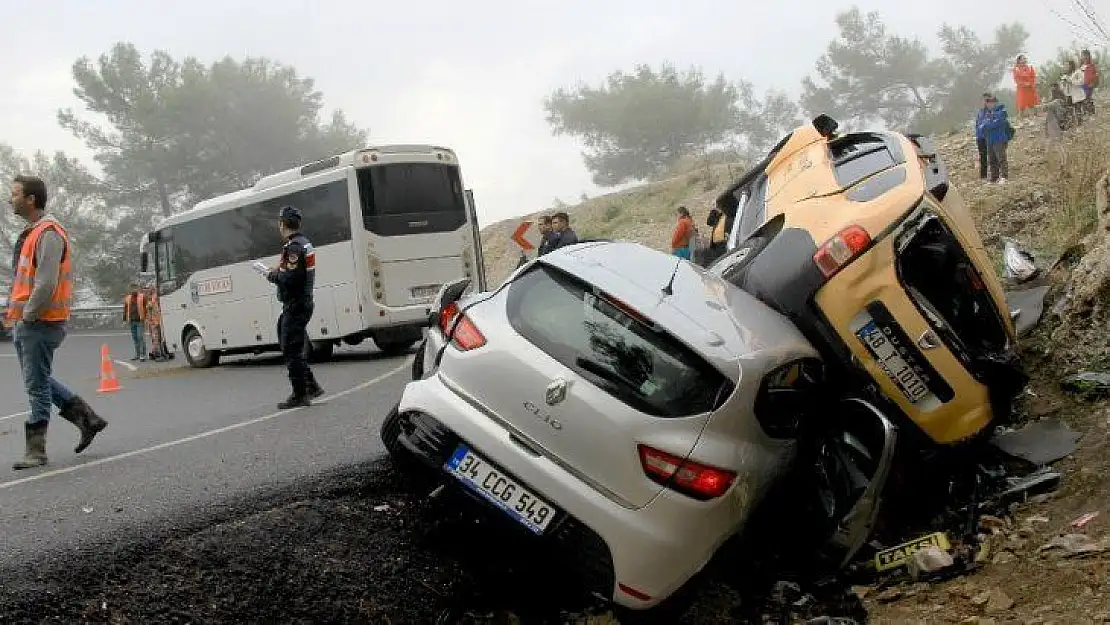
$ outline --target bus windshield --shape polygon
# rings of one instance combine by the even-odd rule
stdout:
[[[358,169],[357,176],[363,220],[367,230],[385,236],[455,230],[465,222],[467,211],[458,166],[436,163],[393,163]]]

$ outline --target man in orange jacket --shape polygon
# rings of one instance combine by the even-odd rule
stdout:
[[[13,464],[13,469],[18,470],[47,465],[46,436],[53,403],[61,408],[60,415],[78,428],[81,439],[74,451],[79,454],[107,424],[84,400],[53,378],[52,369],[54,353],[65,338],[65,324],[69,317],[73,288],[71,248],[65,229],[52,217],[44,213],[47,200],[46,184],[35,176],[17,176],[13,182],[10,202],[15,213],[29,223],[16,241],[15,273],[4,324],[12,328],[13,340],[31,407],[25,426],[26,448],[25,457]]]

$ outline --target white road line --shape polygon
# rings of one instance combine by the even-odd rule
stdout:
[[[16,480],[0,483],[0,490],[6,489],[49,477],[71,473],[83,469],[114,462],[166,449],[271,420],[282,415],[305,408],[294,408],[276,412],[256,418],[155,445],[91,461],[81,464],[47,471]],[[411,357],[401,365],[383,374],[337,393],[319,398],[321,403],[357,392],[381,382],[411,366]]]
[[[28,415],[30,411],[21,412],[3,416],[0,416],[0,421],[11,419]]]
[[[117,360],[113,360],[114,363],[127,368],[131,371],[134,372],[138,370],[136,366],[128,362]]]

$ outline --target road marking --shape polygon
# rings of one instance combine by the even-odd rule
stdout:
[[[28,415],[31,411],[25,411],[16,413],[4,416],[0,416],[0,421],[11,419]]]
[[[131,371],[134,372],[138,370],[136,366],[128,362],[118,360],[114,360],[114,362],[119,365],[127,368]]]
[[[47,471],[16,480],[0,483],[0,490],[6,489],[49,477],[71,473],[79,470],[126,459],[185,444],[274,419],[285,414],[304,409],[303,407],[279,411],[263,416],[196,434],[190,436],[127,452],[94,460],[81,464]],[[411,367],[411,357],[399,366],[383,374],[337,393],[322,397],[317,405],[357,392],[381,382]]]

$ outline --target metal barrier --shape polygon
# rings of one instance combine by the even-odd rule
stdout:
[[[126,325],[123,319],[123,306],[118,304],[113,306],[89,307],[72,308],[68,327],[72,330],[126,330]]]

